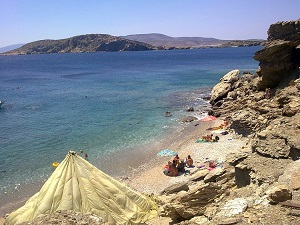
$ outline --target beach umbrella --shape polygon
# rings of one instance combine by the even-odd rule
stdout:
[[[160,151],[156,154],[159,156],[174,156],[178,153],[174,151],[169,149],[165,149]]]
[[[12,225],[27,221],[31,221],[40,215],[53,213],[59,210],[71,210],[85,214],[94,214],[102,218],[109,223],[129,225],[134,224],[140,224],[158,216],[157,211],[157,204],[152,198],[136,191],[119,182],[103,172],[78,155],[76,152],[70,151],[65,158],[57,167],[38,193],[33,196],[20,208],[10,214],[5,221],[5,225]]]
[[[204,122],[216,120],[216,117],[212,116],[208,116],[204,118],[200,121],[204,121]]]

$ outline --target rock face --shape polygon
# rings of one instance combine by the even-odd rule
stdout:
[[[221,78],[219,83],[213,88],[211,93],[211,97],[210,101],[213,103],[215,103],[226,96],[227,96],[228,93],[233,89],[232,84],[238,80],[239,70],[234,70],[229,72],[222,78]]]
[[[287,78],[292,79],[297,76],[297,72],[300,65],[300,20],[296,20],[298,21],[281,22],[271,25],[268,31],[268,41],[269,41],[263,49],[255,54],[254,59],[260,61],[259,65],[260,69],[258,73],[262,78],[259,88],[262,90],[268,87],[272,88],[276,87],[279,83]]]
[[[8,55],[31,54],[39,54],[62,53],[71,53],[92,52],[96,52],[103,51],[107,52],[126,51],[139,51],[152,50],[156,49],[156,48],[148,44],[143,43],[129,40],[118,37],[113,36],[104,34],[90,34],[86,35],[82,35],[60,40],[43,40],[29,43],[17,49],[4,53],[4,54]]]
[[[170,217],[175,221],[180,221],[193,218],[193,217],[203,215],[206,206],[214,200],[220,193],[220,186],[213,183],[203,184],[201,184],[195,187],[186,193],[181,195],[177,195],[167,201],[163,207],[163,215]]]
[[[286,70],[286,74],[280,72],[280,79],[272,84],[277,85],[274,89],[270,89],[269,93],[260,90],[262,83],[266,83],[273,82],[277,72],[273,71],[269,74],[262,73],[261,76],[244,73],[238,78],[239,71],[234,70],[225,75],[216,86],[212,90],[211,100],[213,112],[212,114],[216,116],[226,115],[230,121],[230,128],[242,136],[252,138],[251,145],[252,151],[264,156],[274,158],[288,158],[299,159],[300,155],[300,142],[299,138],[300,132],[300,92],[298,87],[298,83],[300,71],[290,70]],[[274,29],[280,33],[278,26],[280,25],[285,33],[289,34],[287,38],[280,36],[285,41],[289,41],[294,46],[299,40],[299,20],[293,22],[276,24],[271,26],[269,31],[270,37],[269,39],[273,41],[280,34],[275,33]],[[279,51],[274,55],[265,55],[269,49],[267,44],[264,50],[257,53],[267,58],[270,63],[270,68],[274,68],[273,64],[279,65],[276,60],[280,59],[286,55],[287,47]],[[287,57],[284,62],[293,65],[293,68],[300,63],[297,57],[295,58]],[[292,74],[293,82],[282,82],[290,79]],[[294,32],[289,28],[293,26],[296,30]],[[294,57],[295,53],[294,49],[290,55]],[[265,62],[262,58],[261,64]],[[265,68],[261,68],[263,72]]]

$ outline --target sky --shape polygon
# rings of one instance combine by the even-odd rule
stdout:
[[[0,0],[0,47],[16,44],[21,44],[44,39],[61,39],[86,34],[107,34],[118,36],[133,34],[159,33],[174,37],[209,37],[226,40],[267,39],[267,31],[270,25],[279,21],[296,20],[300,18],[300,0],[177,0],[74,0]]]

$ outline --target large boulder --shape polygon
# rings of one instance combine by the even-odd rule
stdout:
[[[233,89],[233,85],[239,78],[238,76],[240,72],[239,70],[233,70],[229,72],[221,78],[219,83],[212,89],[210,102],[213,103],[213,104],[227,96],[228,93]]]
[[[170,186],[166,188],[160,193],[161,195],[166,194],[164,195],[172,194],[182,191],[188,191],[189,189],[188,183],[186,182],[181,182],[183,183],[178,183]]]
[[[292,199],[292,193],[290,189],[287,186],[283,185],[278,185],[280,186],[276,186],[268,190],[267,193],[268,200],[273,203],[283,202],[288,200]]]
[[[163,206],[163,211],[160,213],[164,216],[170,217],[173,221],[177,221],[188,220],[196,216],[200,216],[204,214],[207,205],[213,202],[215,198],[216,198],[220,195],[222,191],[220,186],[214,183],[209,183],[205,184],[201,183],[197,185],[193,188],[187,192],[180,195],[177,195],[173,197],[168,199]]]

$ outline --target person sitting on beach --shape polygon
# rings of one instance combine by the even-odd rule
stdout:
[[[213,140],[213,134],[210,134],[202,136],[202,139],[208,142],[212,142]]]
[[[187,167],[192,167],[193,165],[193,160],[190,155],[188,155],[185,162],[186,162]]]
[[[185,164],[184,160],[179,160],[179,164],[177,164],[178,173],[179,172],[185,172]]]
[[[209,161],[209,165],[208,166],[209,168],[207,169],[211,170],[216,168],[216,163],[213,161]]]
[[[169,166],[165,167],[164,174],[168,176],[173,176],[171,177],[179,175],[178,174],[178,170],[176,166],[174,159],[173,162],[169,161],[168,164],[168,165]]]
[[[173,159],[173,161],[175,161],[176,168],[180,163],[180,157],[178,155],[177,153]]]

